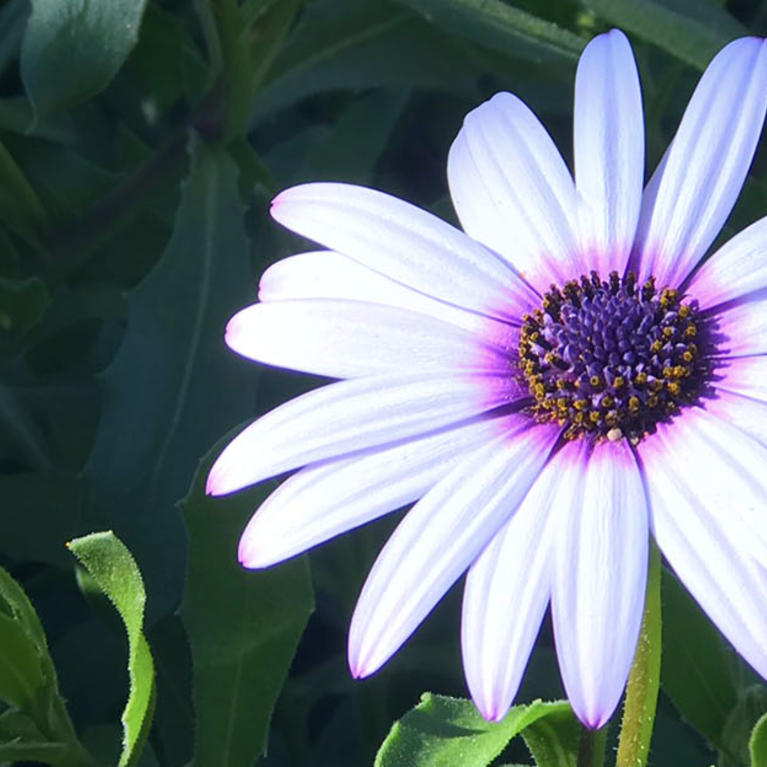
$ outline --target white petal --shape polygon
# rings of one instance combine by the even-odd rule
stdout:
[[[631,251],[639,215],[644,177],[644,122],[639,78],[631,47],[625,35],[617,29],[592,39],[578,62],[575,89],[574,116],[574,155],[576,186],[586,204],[582,208],[583,225],[582,244],[588,258],[590,267],[605,276],[612,270],[624,271]]]
[[[495,722],[503,718],[516,695],[549,600],[552,556],[551,545],[552,528],[550,523],[553,497],[563,479],[560,453],[551,457],[517,511],[496,535],[469,569],[464,592],[461,637],[464,672],[472,698],[484,717]]]
[[[626,439],[617,443],[601,442],[588,456],[588,445],[574,444],[565,448],[572,456],[564,473],[576,475],[564,483],[555,503],[559,503],[557,518],[556,552],[552,590],[552,615],[558,659],[566,692],[576,714],[588,727],[599,728],[608,720],[617,706],[628,678],[640,630],[646,590],[649,539],[647,504],[638,467]]]
[[[640,279],[654,274],[659,285],[679,286],[690,273],[721,229],[739,194],[761,133],[767,102],[767,45],[759,38],[742,38],[729,44],[713,60],[704,73],[689,103],[673,141],[646,189],[637,236],[640,246],[637,253]]]
[[[727,423],[747,433],[767,448],[767,402],[751,399],[717,387],[716,396],[705,400],[705,407],[706,411]]]
[[[764,471],[767,466],[767,449],[756,440],[727,421],[701,408],[696,407],[687,409],[670,424],[659,426],[658,434],[639,444],[639,453],[643,461],[646,475],[651,478],[665,499],[672,497],[681,517],[699,513],[703,519],[719,519],[748,531],[746,543],[750,554],[763,564],[767,564],[767,478]]]
[[[495,255],[460,231],[427,212],[399,199],[367,188],[347,184],[315,183],[291,188],[278,195],[272,203],[272,216],[286,227],[345,255],[407,286],[433,297],[473,311],[516,320],[537,302],[535,294]]]
[[[767,289],[767,217],[764,217],[736,235],[704,262],[692,277],[687,290],[690,296],[697,299],[701,307],[705,309],[722,305],[753,293]]]
[[[552,281],[559,283],[574,276],[577,252],[577,198],[572,178],[559,152],[543,126],[524,103],[510,93],[499,93],[467,115],[463,126],[451,148],[448,159],[448,178],[451,196],[462,226],[467,233],[501,255],[518,269],[526,279],[538,289],[546,289]]]
[[[703,609],[736,649],[763,677],[767,677],[767,583],[763,571],[749,554],[748,534],[738,521],[707,505],[697,506],[687,499],[692,489],[671,473],[663,471],[664,458],[674,458],[674,443],[665,443],[662,433],[656,446],[656,433],[640,445],[646,470],[653,533],[659,547],[679,578]],[[697,460],[695,448],[687,444],[685,448],[691,462]],[[675,424],[661,427],[660,432],[674,430]]]
[[[716,370],[716,387],[767,403],[767,356],[746,357],[727,360]]]
[[[736,302],[725,309],[716,313],[715,322],[715,330],[717,354],[728,357],[740,357],[752,355],[759,355],[767,353],[767,290],[761,299]]]
[[[366,581],[354,612],[350,629],[348,650],[350,667],[355,677],[371,675],[400,647],[515,510],[537,477],[559,432],[556,427],[536,425],[495,441],[477,451],[424,496],[403,519],[381,552]]]
[[[516,400],[520,395],[520,386],[507,375],[453,374],[448,376],[408,375],[367,378],[338,382],[309,392],[285,403],[261,417],[235,437],[216,460],[208,476],[207,493],[214,495],[225,494],[312,462],[430,432]]]
[[[289,558],[344,532],[417,500],[477,448],[503,434],[519,429],[518,420],[525,416],[513,415],[493,419],[479,418],[461,426],[445,429],[425,437],[361,451],[348,457],[312,464],[288,479],[268,497],[251,519],[242,536],[239,549],[240,562],[248,568],[266,567]]]
[[[263,363],[335,378],[347,378],[401,372],[428,372],[460,370],[506,371],[509,365],[508,348],[516,345],[517,330],[509,326],[504,327],[505,337],[487,343],[472,333],[444,322],[404,309],[354,301],[326,299],[301,300],[258,303],[238,312],[227,324],[226,343],[236,352]]]
[[[315,298],[332,298],[353,300],[399,307],[430,316],[475,332],[492,334],[505,325],[485,315],[465,310],[451,304],[440,301],[410,288],[343,255],[332,251],[318,251],[296,255],[280,260],[269,267],[262,276],[259,286],[259,300],[270,301]]]

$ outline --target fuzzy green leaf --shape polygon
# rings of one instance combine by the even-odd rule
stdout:
[[[534,753],[550,760],[539,762],[544,767],[570,767],[575,764],[574,757],[569,761],[571,749],[577,747],[577,737],[572,744],[572,731],[576,726],[568,702],[548,702],[536,701],[528,705],[514,706],[499,723],[485,721],[471,701],[424,693],[419,704],[394,725],[377,754],[374,767],[441,767],[454,764],[463,767],[485,767],[502,752],[509,741],[536,723],[553,716],[551,727],[539,726],[532,731],[528,745]],[[562,758],[558,761],[551,756],[561,753]]]
[[[143,632],[144,614],[146,596],[141,574],[127,547],[111,531],[95,533],[74,540],[69,543],[70,549],[114,605],[123,621],[128,638],[129,650],[128,668],[130,684],[129,697],[121,718],[123,725],[123,745],[118,767],[126,767],[137,763],[148,733],[153,713],[155,692],[154,669],[150,649]]]

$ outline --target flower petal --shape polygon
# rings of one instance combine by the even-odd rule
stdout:
[[[503,437],[478,450],[429,491],[401,522],[379,555],[366,581],[354,612],[350,629],[348,650],[350,667],[355,677],[369,676],[391,657],[416,628],[515,510],[538,475],[559,433],[558,427],[537,425]]]
[[[227,324],[226,343],[236,352],[263,363],[330,377],[345,378],[409,371],[487,370],[500,372],[509,369],[507,348],[514,345],[519,331],[509,326],[502,326],[505,337],[485,342],[475,334],[439,320],[404,309],[354,301],[326,299],[306,299],[255,304],[237,313]]]
[[[433,297],[470,310],[516,320],[536,302],[536,296],[502,260],[463,233],[429,213],[401,200],[374,190],[348,184],[314,183],[291,188],[278,195],[272,203],[272,216],[286,227],[345,255],[407,286]]]
[[[588,443],[567,445],[563,451],[569,459],[563,471],[565,479],[558,496],[556,551],[552,589],[552,615],[558,659],[567,695],[576,714],[587,727],[599,728],[609,719],[619,702],[628,677],[640,631],[646,588],[649,538],[647,504],[636,460],[626,440],[598,444],[589,455]]]
[[[767,291],[758,299],[736,302],[716,314],[715,336],[719,339],[716,345],[718,355],[734,358],[753,355],[759,355],[767,353]]]
[[[486,315],[466,310],[433,298],[410,288],[343,255],[332,251],[315,251],[285,258],[270,266],[263,274],[259,286],[259,298],[261,302],[313,298],[335,298],[369,302],[409,309],[475,332],[492,334],[505,324]]]
[[[762,445],[767,447],[767,402],[752,399],[718,388],[715,397],[705,400],[705,410],[723,421],[745,432],[755,439]]]
[[[520,414],[490,419],[480,417],[460,426],[448,428],[418,439],[411,439],[378,448],[363,450],[348,457],[312,464],[286,480],[265,501],[250,520],[241,538],[239,549],[240,562],[248,568],[266,567],[289,558],[344,532],[417,500],[472,452],[500,435],[518,430]]]
[[[721,389],[767,403],[767,356],[761,356],[747,357],[725,360],[722,367],[718,368],[716,372],[716,388]]]
[[[723,305],[753,293],[767,289],[767,216],[754,223],[733,237],[704,262],[692,277],[687,288],[688,294],[698,300],[701,308],[706,309]]]
[[[636,256],[640,281],[653,274],[660,285],[678,286],[685,280],[721,229],[739,194],[761,133],[767,102],[767,45],[762,39],[753,37],[735,40],[717,54],[704,73],[687,107],[675,137],[645,191],[637,236],[639,245]]]
[[[659,424],[657,434],[641,443],[638,448],[646,473],[656,487],[655,492],[665,499],[674,498],[675,508],[685,517],[698,513],[705,519],[719,519],[748,531],[745,542],[751,555],[767,566],[767,516],[764,512],[767,483],[765,468],[767,464],[767,449],[755,439],[725,420],[701,408],[695,407],[687,409],[670,424]]]
[[[560,453],[551,457],[517,511],[495,536],[469,569],[464,590],[461,636],[464,672],[472,698],[484,717],[492,721],[499,721],[506,713],[516,695],[549,600],[552,556],[551,539],[553,532],[550,523],[553,497],[563,479]],[[564,479],[579,481],[574,474]]]
[[[487,245],[516,267],[536,289],[546,289],[552,281],[560,283],[572,277],[577,253],[577,198],[572,177],[551,138],[537,118],[521,100],[509,93],[499,93],[467,115],[463,126],[451,148],[448,159],[448,178],[451,196],[461,224],[469,236]]]
[[[582,245],[588,255],[589,267],[604,276],[613,270],[624,271],[632,248],[640,210],[644,177],[644,122],[639,77],[630,44],[625,35],[617,29],[593,38],[585,49],[578,64],[575,87],[574,118],[574,155],[576,186],[586,204],[581,209],[583,221]]]
[[[708,504],[700,506],[690,502],[688,495],[691,488],[670,470],[665,470],[667,460],[677,459],[674,443],[664,440],[665,434],[655,434],[640,445],[650,499],[653,534],[661,550],[681,581],[719,629],[760,675],[767,678],[767,601],[767,579],[764,572],[749,554],[748,532],[733,518]],[[698,461],[693,446],[686,444],[685,449],[691,463]],[[659,433],[674,430],[677,424],[660,427]]]
[[[522,394],[520,385],[507,375],[456,374],[447,375],[406,375],[366,378],[339,382],[311,391],[285,403],[261,417],[235,437],[216,460],[208,476],[207,493],[214,495],[223,495],[287,471],[310,463],[429,432],[474,416],[496,407],[514,402]]]

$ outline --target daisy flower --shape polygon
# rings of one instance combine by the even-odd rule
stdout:
[[[386,513],[415,502],[380,553],[364,585],[351,622],[347,657],[354,677],[370,676],[396,652],[462,574],[466,573],[461,632],[464,673],[474,702],[487,719],[499,720],[510,707],[549,604],[563,684],[577,716],[590,728],[603,726],[619,703],[637,643],[645,599],[650,535],[694,598],[749,664],[767,675],[767,217],[752,225],[703,260],[736,201],[757,145],[767,105],[767,42],[754,38],[737,39],[715,57],[699,82],[668,150],[644,190],[644,136],[641,91],[635,62],[626,36],[615,30],[591,40],[577,65],[574,114],[574,178],[536,115],[514,95],[501,92],[468,114],[448,157],[448,182],[463,232],[405,201],[359,186],[323,182],[290,188],[273,200],[272,215],[279,223],[327,249],[286,258],[270,267],[261,279],[258,303],[237,313],[227,325],[226,342],[235,352],[262,363],[342,379],[291,400],[256,420],[227,446],[209,473],[207,492],[218,496],[299,468],[256,510],[239,543],[239,559],[246,568],[269,567]]]

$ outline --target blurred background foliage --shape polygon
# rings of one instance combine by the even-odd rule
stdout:
[[[345,664],[345,634],[354,600],[376,551],[396,520],[390,517],[269,572],[243,572],[236,563],[236,541],[249,515],[274,482],[220,500],[204,497],[205,472],[233,429],[318,381],[244,363],[223,347],[226,318],[255,298],[258,276],[268,264],[304,246],[268,220],[268,200],[281,188],[308,180],[339,180],[371,185],[413,201],[454,222],[444,175],[448,149],[465,113],[498,90],[512,90],[534,107],[570,161],[572,90],[577,57],[590,36],[617,25],[631,36],[642,77],[651,170],[672,134],[698,75],[722,44],[744,34],[767,35],[767,2],[756,0],[110,0],[6,0],[0,4],[0,561],[10,573],[0,572],[0,763],[187,765],[352,766],[371,764],[393,721],[415,705],[424,690],[464,696],[458,641],[458,593],[451,593],[402,652],[371,681],[352,682]],[[767,690],[728,648],[670,575],[664,579],[663,689],[650,764],[747,766],[750,728],[767,709]],[[549,626],[544,626],[519,700],[562,697]],[[727,234],[767,212],[766,155],[760,152]],[[531,761],[522,741],[514,741],[496,763]]]

